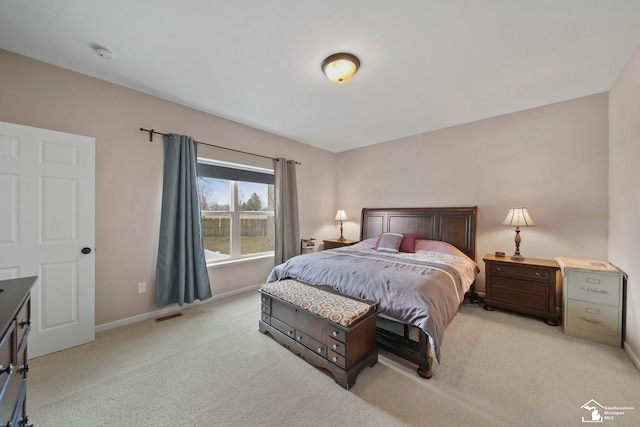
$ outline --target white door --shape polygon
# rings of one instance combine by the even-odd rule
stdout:
[[[95,336],[95,258],[94,253],[95,229],[95,138],[0,122],[0,280],[31,276],[39,276],[32,290],[31,311],[32,322],[28,345],[29,359],[92,341]]]

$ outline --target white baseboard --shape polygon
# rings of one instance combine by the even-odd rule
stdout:
[[[181,306],[177,305],[174,305],[150,312],[145,313],[127,318],[95,326],[96,333],[123,326],[138,322],[144,320],[163,316],[199,305],[228,298],[232,296],[256,290],[262,285],[258,284],[216,295],[211,298],[204,301],[196,301],[190,304]]]
[[[638,369],[640,370],[640,357],[634,353],[634,352],[633,348],[625,342],[624,343],[624,348],[631,360]]]

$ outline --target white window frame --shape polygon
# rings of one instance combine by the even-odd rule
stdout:
[[[274,251],[269,251],[242,255],[240,252],[241,244],[241,217],[255,215],[275,215],[275,211],[239,211],[239,182],[253,182],[228,179],[230,183],[230,211],[202,211],[203,216],[209,213],[228,216],[230,220],[230,241],[229,256],[221,256],[218,258],[207,258],[207,265],[214,265],[231,262],[243,261],[260,258],[271,257],[275,255]],[[271,169],[262,168],[198,157],[196,162],[229,168],[274,175],[274,171]]]

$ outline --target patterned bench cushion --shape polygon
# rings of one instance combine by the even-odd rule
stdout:
[[[290,279],[285,279],[279,281],[263,284],[260,289],[264,292],[293,304],[335,323],[348,327],[370,310],[371,306],[365,303],[347,297],[322,290],[316,287],[312,286]]]

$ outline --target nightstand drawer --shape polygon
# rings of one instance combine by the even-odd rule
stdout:
[[[500,287],[496,287],[491,289],[491,297],[492,301],[496,301],[516,305],[520,307],[526,307],[541,310],[548,310],[548,299],[546,295],[525,294],[516,290],[512,290]]]
[[[566,309],[566,327],[575,328],[598,333],[615,337],[619,335],[619,324],[618,326],[619,313],[618,308],[586,303],[578,301],[569,300]]]
[[[499,276],[494,276],[492,279],[492,294],[501,289],[524,292],[531,294],[540,295],[546,297],[548,294],[549,288],[548,284],[516,280]]]
[[[505,264],[498,265],[492,264],[490,268],[492,275],[513,277],[514,278],[519,278],[529,280],[535,280],[548,282],[550,277],[548,269],[538,269],[534,267],[512,266]]]
[[[604,304],[617,307],[619,305],[621,284],[620,275],[610,275],[599,273],[592,273],[587,271],[567,270],[567,280],[568,284],[567,289],[569,299],[590,302],[598,304]]]

